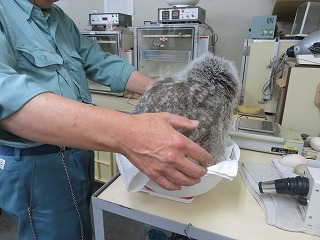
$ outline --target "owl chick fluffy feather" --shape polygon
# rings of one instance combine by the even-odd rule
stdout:
[[[214,161],[209,165],[213,165],[226,159],[225,152],[225,141],[232,122],[232,117],[240,90],[240,84],[237,69],[231,61],[213,55],[209,53],[201,56],[195,59],[191,62],[180,72],[170,77],[160,80],[155,81],[140,98],[138,103],[131,114],[137,114],[149,112],[168,112],[182,116],[194,120],[200,121],[199,127],[193,130],[177,130],[179,131],[212,154]]]

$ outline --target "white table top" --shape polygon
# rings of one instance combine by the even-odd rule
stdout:
[[[94,103],[101,107],[102,107],[119,111],[126,112],[131,112],[137,102],[137,100],[123,97],[113,96],[101,94],[92,94],[92,98]]]
[[[240,174],[232,181],[224,179],[212,190],[202,195],[196,197],[191,204],[177,202],[152,196],[146,193],[128,193],[124,187],[121,177],[118,178],[97,197],[97,198],[123,206],[127,208],[134,209],[188,225],[190,223],[197,228],[212,232],[235,239],[253,240],[276,239],[304,240],[311,239],[320,239],[307,234],[290,232],[282,230],[267,224],[261,207],[245,186],[241,178]],[[279,156],[270,154],[262,153],[246,150],[241,150],[240,162],[256,162],[267,163]]]

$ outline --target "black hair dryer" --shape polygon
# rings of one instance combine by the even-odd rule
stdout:
[[[287,194],[293,196],[298,196],[298,203],[305,206],[307,205],[307,200],[305,197],[308,195],[309,191],[309,179],[305,177],[298,176],[294,178],[288,178],[273,180],[271,181],[259,182],[259,189],[260,193],[268,193]]]
[[[308,225],[320,227],[320,213],[319,209],[320,195],[320,168],[311,167],[307,167],[304,177],[299,176],[292,178],[287,178],[264,182],[259,182],[259,189],[260,193],[266,193],[287,194],[293,196],[298,196],[299,207],[305,222]]]

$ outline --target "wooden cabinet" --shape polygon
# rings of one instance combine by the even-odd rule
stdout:
[[[287,50],[286,49],[299,42],[300,41],[294,40],[280,40],[277,46],[275,40],[245,39],[244,44],[244,53],[242,61],[241,74],[242,81],[241,102],[243,99],[243,104],[252,104],[257,105],[267,113],[274,114],[276,110],[277,100],[277,96],[273,95],[269,101],[262,103],[263,94],[262,92],[265,85],[268,81],[270,77],[270,66],[275,51],[278,47],[277,55],[278,57]]]
[[[280,123],[282,126],[294,129],[301,134],[307,134],[313,136],[318,136],[320,133],[320,109],[315,102],[316,95],[320,94],[319,90],[320,82],[320,66],[316,65],[300,65],[293,62],[286,62],[283,73],[283,78],[285,81],[285,85],[281,93],[278,104],[278,108],[276,117],[276,121]]]
[[[106,182],[110,180],[118,171],[118,170],[115,158],[115,154],[112,152],[95,151],[95,180],[101,182]]]

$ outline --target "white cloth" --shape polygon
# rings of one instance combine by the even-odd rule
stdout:
[[[132,164],[127,158],[120,154],[116,154],[116,159],[119,171],[120,171],[124,184],[128,192],[136,192],[142,190],[147,183],[150,179],[143,173]],[[227,147],[226,150],[226,156],[229,156],[227,160],[221,162],[215,165],[208,167],[208,171],[207,174],[213,174],[218,175],[224,178],[231,180],[237,175],[238,167],[238,162],[240,155],[240,151],[238,147],[234,141],[229,138],[226,142]]]
[[[148,177],[138,169],[124,156],[120,154],[116,154],[116,157],[117,165],[127,191],[132,192],[136,192],[141,190],[146,184],[149,180],[149,177]]]

